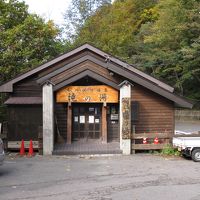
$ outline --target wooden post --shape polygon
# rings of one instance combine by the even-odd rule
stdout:
[[[134,147],[135,143],[135,139],[132,140],[132,145],[133,149],[132,147],[132,153],[135,154],[135,150]],[[132,135],[135,135],[135,125],[132,125]]]
[[[105,104],[103,104],[102,109],[102,141],[105,143],[107,143],[107,108]]]
[[[40,126],[38,128],[38,149],[39,155],[43,155],[43,128],[44,127]]]
[[[71,144],[72,142],[72,109],[71,104],[70,106],[68,102],[67,111],[67,144]]]

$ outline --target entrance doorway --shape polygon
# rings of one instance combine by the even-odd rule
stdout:
[[[81,104],[82,103],[76,103],[78,104],[73,104],[72,109],[72,139],[73,141],[77,141],[81,139],[100,139],[102,135],[101,133],[102,119],[102,104],[85,103]]]

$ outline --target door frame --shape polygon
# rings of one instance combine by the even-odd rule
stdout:
[[[72,103],[70,106],[68,104],[67,120],[68,118],[67,125],[67,143],[70,144],[72,143],[73,139],[73,125],[74,121],[73,116],[74,118],[73,110],[73,106],[77,106],[78,105],[82,106],[87,105],[88,109],[91,106],[95,107],[95,105],[96,104],[96,107],[99,107],[100,109],[100,128],[99,139],[103,142],[107,143],[107,117],[106,119],[107,112],[107,108],[105,104],[101,103]]]

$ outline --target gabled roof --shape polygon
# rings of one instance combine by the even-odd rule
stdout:
[[[57,74],[60,73],[68,68],[72,67],[81,62],[85,60],[89,60],[102,66],[122,76],[126,77],[126,78],[135,82],[160,95],[176,103],[178,106],[191,108],[192,104],[184,99],[174,94],[174,88],[145,73],[137,69],[133,66],[126,63],[117,58],[114,57],[95,47],[88,44],[85,44],[81,46],[52,60],[17,77],[7,82],[0,86],[0,92],[13,92],[13,85],[18,82],[41,71],[50,67],[55,64],[76,54],[84,50],[88,50],[104,58],[105,58],[105,63],[89,55],[81,58],[60,68],[38,79],[38,83],[41,84]]]

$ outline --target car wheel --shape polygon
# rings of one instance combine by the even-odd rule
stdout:
[[[193,161],[198,162],[200,162],[200,149],[196,149],[192,151],[192,157]]]

